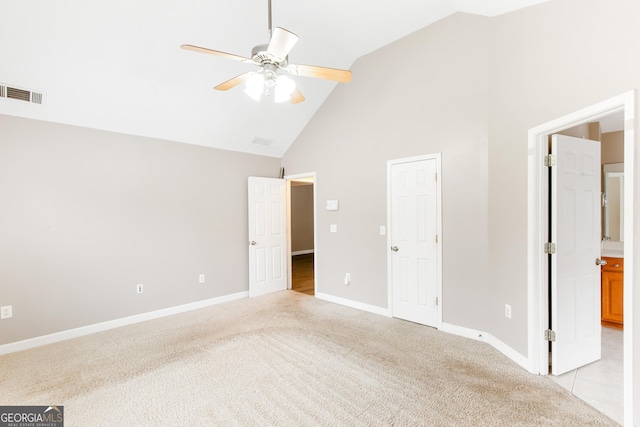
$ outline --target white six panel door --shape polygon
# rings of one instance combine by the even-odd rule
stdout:
[[[437,159],[422,160],[391,165],[390,178],[391,204],[391,228],[390,233],[391,249],[392,310],[393,316],[429,326],[439,327],[438,294],[439,290],[437,236],[438,225],[437,184]]]
[[[555,340],[552,344],[552,374],[559,375],[597,360],[601,357],[601,271],[595,260],[600,258],[601,213],[600,202],[601,187],[600,142],[559,135],[552,135],[552,152],[556,159],[556,165],[551,168],[551,241],[556,244],[556,254],[551,257],[551,328],[555,333]]]
[[[286,231],[286,201],[285,180],[280,179],[256,177],[249,177],[248,184],[249,250],[249,292],[252,297],[287,289]]]

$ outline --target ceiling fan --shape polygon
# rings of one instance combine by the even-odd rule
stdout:
[[[286,75],[287,74],[324,79],[346,83],[351,80],[352,71],[307,65],[293,64],[288,63],[288,55],[298,39],[297,35],[281,27],[272,28],[271,5],[271,0],[268,0],[268,25],[270,41],[268,45],[256,45],[252,50],[250,58],[215,50],[187,44],[181,45],[182,49],[214,55],[258,66],[260,70],[245,72],[214,87],[215,90],[226,91],[246,81],[245,93],[259,102],[263,94],[269,97],[273,94],[275,102],[290,101],[293,105],[306,100],[301,92],[295,88],[295,82]]]

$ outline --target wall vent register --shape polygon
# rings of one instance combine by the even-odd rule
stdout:
[[[36,104],[43,104],[44,98],[44,94],[41,92],[31,90],[8,85],[6,84],[0,83],[0,98],[11,99],[15,100],[28,102]]]

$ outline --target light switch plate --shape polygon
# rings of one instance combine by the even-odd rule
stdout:
[[[339,208],[339,204],[338,200],[327,200],[326,203],[326,210],[333,211],[337,211]]]
[[[337,232],[337,225],[335,224],[331,224],[330,227],[330,232],[335,233]]]

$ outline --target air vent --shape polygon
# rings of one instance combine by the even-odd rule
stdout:
[[[254,137],[252,143],[265,146],[270,146],[272,142],[272,140],[266,138],[258,137]]]
[[[3,84],[0,84],[0,98],[15,99],[13,100],[24,101],[37,104],[43,104],[44,96],[42,92],[37,92],[22,88],[20,88]]]
[[[31,92],[31,102],[34,103],[38,104],[42,104],[43,98],[43,93]]]
[[[31,95],[30,91],[15,88],[9,87],[7,87],[7,98],[15,99],[25,101],[30,101]]]

